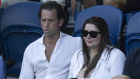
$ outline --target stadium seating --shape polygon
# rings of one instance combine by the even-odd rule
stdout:
[[[0,56],[0,79],[5,79],[5,69],[3,59],[1,55]]]
[[[1,21],[2,40],[2,46],[4,58],[6,61],[9,60],[9,63],[15,62],[15,64],[11,67],[7,69],[7,74],[18,76],[19,76],[21,67],[21,65],[23,57],[24,51],[28,44],[29,44],[34,41],[38,38],[42,36],[43,33],[41,28],[41,24],[38,17],[38,11],[40,7],[41,3],[39,2],[34,2],[30,1],[28,2],[23,2],[14,4],[4,9],[3,14]],[[8,67],[7,64],[6,66]]]
[[[132,51],[132,50],[140,47],[140,12],[135,13],[130,19],[129,19],[126,31],[125,47],[126,51],[127,54]]]

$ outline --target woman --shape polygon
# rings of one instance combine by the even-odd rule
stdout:
[[[112,46],[112,45],[109,40],[109,36],[107,23],[101,18],[99,17],[92,17],[88,19],[87,19],[84,24],[83,26],[82,35],[82,49],[78,50],[74,55],[72,58],[70,68],[69,74],[69,78],[79,78],[86,79],[84,78],[91,79],[113,79],[113,77],[117,76],[122,74],[125,60],[126,59],[124,54],[118,49]]]

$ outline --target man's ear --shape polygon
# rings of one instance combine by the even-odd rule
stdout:
[[[59,26],[60,28],[63,24],[64,20],[62,19],[60,19],[59,22]]]

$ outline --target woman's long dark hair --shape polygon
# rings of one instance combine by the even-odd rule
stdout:
[[[95,68],[98,62],[98,61],[100,58],[105,48],[106,48],[109,53],[113,48],[114,48],[110,42],[109,38],[108,27],[107,22],[106,24],[105,20],[100,17],[92,17],[88,19],[87,19],[84,24],[83,26],[83,30],[82,28],[83,31],[87,23],[88,24],[94,24],[95,25],[98,30],[99,28],[99,30],[101,33],[101,38],[99,46],[97,50],[97,54],[96,55],[91,61],[91,62],[90,64],[90,59],[91,59],[89,54],[89,50],[90,50],[88,46],[86,44],[82,36],[82,45],[84,58],[85,64],[84,62],[83,68],[86,67],[87,68],[85,72],[84,77],[87,77],[91,71]]]

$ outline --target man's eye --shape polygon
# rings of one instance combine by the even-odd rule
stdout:
[[[46,19],[42,19],[42,21],[46,21]]]

